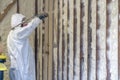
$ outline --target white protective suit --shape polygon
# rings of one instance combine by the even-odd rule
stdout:
[[[10,57],[11,63],[10,74],[10,78],[13,78],[10,80],[36,80],[35,75],[35,63],[34,54],[32,49],[29,43],[29,38],[28,38],[29,36],[39,24],[42,20],[41,20],[37,17],[35,17],[35,18],[30,21],[32,22],[29,22],[27,26],[23,27],[19,26],[15,28],[16,29],[10,31],[8,37],[7,41],[8,53]],[[26,17],[25,16],[21,14],[16,13],[16,14],[13,15],[11,19],[11,26],[12,28],[22,22],[22,19]]]

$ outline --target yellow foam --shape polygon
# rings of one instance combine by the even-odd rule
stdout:
[[[7,68],[3,63],[0,63],[0,71],[4,71],[8,69]]]
[[[0,59],[6,59],[6,56],[2,54],[1,56],[0,54]]]

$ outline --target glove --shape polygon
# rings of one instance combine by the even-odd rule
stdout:
[[[48,17],[48,13],[44,13],[42,14],[35,15],[40,18],[39,19],[43,20],[44,18]]]

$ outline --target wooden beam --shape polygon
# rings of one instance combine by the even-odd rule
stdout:
[[[53,12],[52,14],[53,8],[53,0],[49,0],[49,24],[48,22],[49,26],[49,55],[48,60],[49,58],[48,63],[48,78],[49,80],[53,80],[53,72],[52,74],[53,70],[53,39],[54,41],[53,36]]]
[[[62,7],[63,3],[63,0],[59,0],[59,56],[58,60],[59,58],[58,62],[59,60],[58,65],[58,80],[62,80],[62,67],[63,69],[62,64],[62,58],[63,60],[62,53],[62,37],[63,39],[62,34],[63,32],[62,27],[63,26],[62,23],[63,25],[62,18],[63,7],[62,9],[63,5]]]
[[[108,12],[107,17],[107,23],[108,21],[107,27],[108,25],[107,32],[108,36],[107,37],[107,43],[108,47],[107,52],[107,65],[108,71],[107,72],[108,78],[106,79],[110,80],[114,80],[112,79],[117,80],[118,80],[118,26],[119,28],[118,23],[118,0],[113,0],[115,1],[109,0],[107,0],[107,14]]]
[[[63,7],[62,9],[63,5],[62,7],[63,3],[63,0],[59,0],[59,27],[58,25],[59,29],[58,27],[59,31],[59,35],[58,33],[59,37],[59,41],[58,44],[59,42],[58,46],[59,44],[58,50],[59,48],[58,57],[59,55],[58,60],[58,80],[62,80],[62,72],[63,68],[62,65],[62,61],[63,57],[61,56],[63,56],[62,49],[62,37],[63,39],[62,34],[63,30],[62,29],[63,24],[62,19]]]
[[[43,22],[42,24],[41,22],[40,27],[38,27],[39,39],[39,50],[38,48],[39,52],[38,50],[39,62],[39,67],[38,72],[39,76],[38,80],[43,80]],[[42,13],[43,1],[44,0],[38,0],[38,14]]]
[[[106,67],[106,2],[107,1],[103,0],[104,1],[98,0],[97,5],[97,11],[98,9],[97,14],[98,19],[97,22],[98,20],[97,24],[98,22],[97,29],[97,79],[106,79],[107,75],[106,77],[106,70],[107,72]],[[104,15],[101,15],[102,14]],[[104,77],[101,77],[102,76]]]
[[[67,43],[68,36],[67,38],[68,30],[68,1],[66,0],[64,0],[63,5],[64,3],[63,10],[63,14],[64,12],[63,17],[63,29],[64,27],[63,32],[64,36],[63,37],[63,49],[64,47],[63,52],[63,79],[61,80],[69,80],[67,79],[68,73],[67,74],[68,68],[67,66],[68,62],[67,58],[68,54],[68,41]]]
[[[81,70],[80,68],[81,74],[81,79],[79,80],[87,80],[88,75],[87,74],[88,69],[87,64],[88,59],[87,61],[88,54],[88,50],[87,45],[88,47],[88,40],[87,42],[88,38],[87,36],[88,32],[87,34],[88,30],[88,23],[87,25],[88,21],[88,0],[84,0],[86,1],[82,0],[81,3],[82,3],[81,6],[82,10],[81,8],[82,12],[81,10],[81,57],[80,55],[81,59],[80,61],[82,62],[80,62],[81,68],[80,66]]]
[[[74,59],[75,57],[74,66],[74,80],[80,80],[80,17],[81,19],[80,14],[81,10],[80,9],[80,4],[81,6],[80,1],[82,0],[75,0],[75,3],[74,8],[75,6],[74,10],[75,8],[74,12],[75,10],[74,17],[74,25],[76,26],[73,26],[77,28],[74,30],[74,34],[75,32],[74,36],[77,36],[74,38],[77,38],[73,41],[75,42],[74,45],[75,45],[74,48],[74,55],[75,53]]]
[[[68,43],[69,47],[68,46],[69,50],[69,69],[68,67],[69,71],[68,75],[69,77],[68,78],[69,80],[73,80],[73,75],[74,77],[73,72],[74,67],[72,66],[74,66],[73,62],[74,58],[73,43],[73,34],[74,20],[74,0],[69,0],[68,4],[69,2],[69,25],[68,29],[69,39],[69,45]]]
[[[44,69],[43,70],[43,80],[49,80],[48,75],[48,61],[49,63],[48,59],[49,51],[49,46],[47,45],[49,45],[48,41],[50,40],[48,40],[49,36],[49,31],[48,20],[50,19],[46,18],[44,21],[44,30],[45,28],[44,33],[44,41],[43,54],[43,62],[44,60],[43,65]],[[43,3],[43,12],[48,12],[49,4],[49,0],[44,0]]]
[[[90,64],[89,69],[89,76],[88,74],[89,78],[88,80],[96,80],[96,0],[92,0],[91,3],[91,7],[90,5],[91,9],[91,19],[89,25],[91,29],[91,37],[92,35],[91,40],[91,51],[92,49],[90,56],[89,55],[90,59],[90,63],[88,64]],[[88,62],[89,62],[89,61],[88,60]]]
[[[54,5],[53,3],[54,7],[54,21],[53,19],[54,23],[54,35],[53,33],[54,37],[53,40],[54,38],[53,45],[53,80],[57,80],[58,78],[58,69],[57,71],[58,67],[58,61],[57,63],[58,57],[58,0],[55,0]]]

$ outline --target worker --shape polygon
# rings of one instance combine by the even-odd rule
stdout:
[[[25,16],[21,14],[16,13],[12,15],[11,20],[11,30],[8,35],[7,41],[8,55],[9,55],[11,64],[9,72],[10,80],[36,80],[35,73],[35,63],[34,54],[32,49],[29,43],[29,37],[30,35],[34,30],[42,21],[44,19],[49,15],[46,13],[39,15],[38,15],[32,19],[29,23],[26,23],[24,22],[26,17]],[[21,25],[18,25],[19,24]]]

